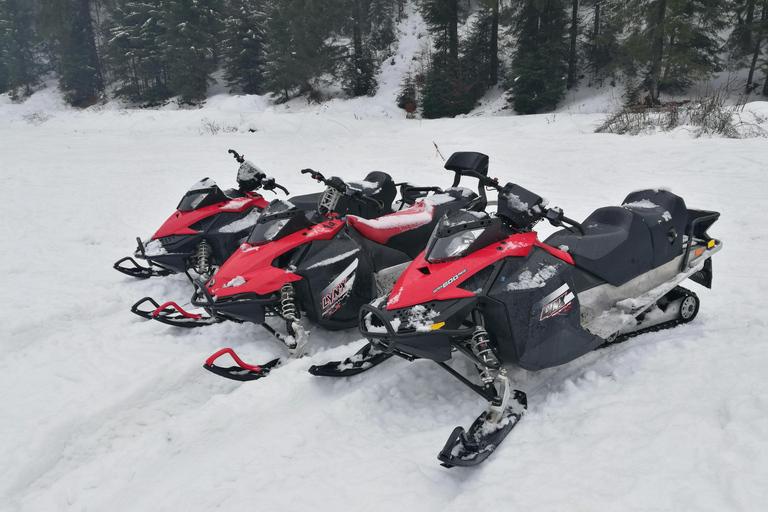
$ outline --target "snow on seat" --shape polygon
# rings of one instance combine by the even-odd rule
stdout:
[[[435,205],[455,200],[452,196],[445,194],[437,194],[418,201],[408,208],[404,210],[373,219],[366,219],[352,215],[347,216],[348,222],[364,236],[369,239],[382,244],[386,243],[390,237],[430,223],[433,219]]]

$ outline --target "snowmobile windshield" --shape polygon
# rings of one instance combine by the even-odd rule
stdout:
[[[288,201],[276,199],[270,203],[259,218],[247,241],[250,245],[261,245],[269,242],[278,240],[294,232],[311,227],[313,224],[307,219],[304,211],[296,208],[297,207]]]
[[[451,261],[465,256],[481,248],[505,238],[502,233],[500,219],[492,218],[483,212],[479,213],[465,210],[460,210],[446,215],[435,228],[425,251],[425,259],[431,263],[437,263]]]
[[[182,199],[177,207],[177,211],[186,212],[192,211],[219,203],[228,201],[227,197],[219,188],[213,180],[205,178],[189,189]]]
[[[237,179],[240,191],[249,191],[257,189],[261,184],[261,180],[266,176],[265,173],[251,162],[246,159],[240,166],[238,170]]]

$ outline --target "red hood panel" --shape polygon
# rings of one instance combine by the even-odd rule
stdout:
[[[458,260],[444,263],[431,264],[425,261],[423,251],[404,272],[394,286],[387,304],[387,311],[427,303],[431,301],[473,297],[474,293],[458,287],[468,278],[489,265],[505,257],[526,257],[534,246],[540,246],[562,260],[573,264],[571,257],[566,253],[540,243],[535,232],[514,235],[501,242],[490,245]],[[429,274],[423,273],[421,269],[429,268]]]
[[[298,281],[301,277],[289,271],[271,266],[273,261],[279,256],[303,244],[316,240],[329,240],[339,232],[345,223],[337,220],[318,224],[307,230],[302,230],[291,234],[279,240],[256,246],[245,243],[220,267],[214,278],[215,285],[208,288],[211,293],[219,297],[223,297],[252,292],[262,295],[275,291],[287,282]]]
[[[193,234],[197,234],[197,232],[189,228],[193,224],[213,215],[223,212],[230,212],[239,213],[253,206],[263,210],[269,204],[261,195],[253,195],[255,196],[233,199],[224,203],[220,203],[189,212],[183,212],[177,211],[171,215],[153,236],[154,239],[172,235]]]

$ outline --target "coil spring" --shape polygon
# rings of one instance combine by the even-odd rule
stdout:
[[[196,253],[195,270],[199,275],[206,275],[210,273],[212,248],[210,244],[207,240],[202,240],[198,245]]]
[[[483,363],[483,367],[480,371],[480,377],[483,382],[487,384],[494,380],[494,375],[492,371],[497,369],[501,366],[499,361],[493,352],[489,343],[489,339],[487,331],[480,326],[476,326],[470,344],[472,351],[478,358]]]
[[[285,283],[280,290],[280,294],[281,316],[287,320],[296,320],[298,316],[297,313],[297,309],[294,300],[294,291],[292,283]]]

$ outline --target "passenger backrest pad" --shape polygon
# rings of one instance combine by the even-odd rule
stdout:
[[[641,218],[650,232],[653,249],[653,258],[652,267],[656,268],[672,260],[682,252],[682,240],[688,217],[687,209],[684,200],[680,197],[666,190],[657,189],[655,190],[642,190],[629,194],[623,203],[622,207],[630,211],[636,216]]]

